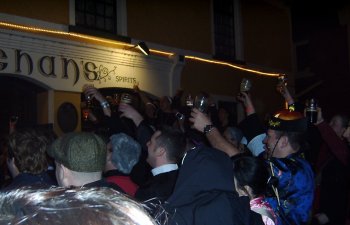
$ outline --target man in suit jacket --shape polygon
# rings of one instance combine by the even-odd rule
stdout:
[[[152,136],[150,140],[147,144],[148,153],[147,160],[148,164],[153,168],[151,172],[153,176],[146,184],[140,187],[134,196],[139,200],[146,200],[156,198],[161,201],[165,200],[172,194],[176,181],[178,173],[178,167],[177,163],[182,157],[185,151],[186,145],[185,137],[182,132],[176,129],[169,127],[163,127],[162,129],[155,132]]]

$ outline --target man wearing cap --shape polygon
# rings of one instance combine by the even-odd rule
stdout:
[[[102,172],[104,169],[106,162],[106,152],[107,150],[106,145],[102,139],[93,133],[83,132],[73,132],[64,135],[55,141],[48,150],[48,154],[55,159],[56,169],[56,178],[59,186],[66,187],[74,186],[78,187],[82,186],[87,187],[110,187],[119,191],[122,191],[117,185],[109,183],[102,179]]]
[[[269,129],[267,130],[266,137],[263,142],[265,145],[265,156],[268,168],[270,168],[272,180],[277,181],[271,184],[273,191],[273,196],[266,199],[277,213],[281,224],[306,224],[310,219],[314,188],[314,178],[312,169],[308,162],[301,157],[301,142],[303,141],[302,134],[307,129],[307,124],[301,113],[285,110],[275,114],[269,122]],[[225,152],[231,157],[239,153],[238,149],[225,140],[218,130],[212,124],[209,118],[194,108],[191,119],[196,129],[205,133],[212,146]],[[250,120],[254,118],[254,121],[258,121],[254,110],[250,109],[253,111],[246,119]],[[250,125],[250,129],[254,129],[253,123],[246,123]]]

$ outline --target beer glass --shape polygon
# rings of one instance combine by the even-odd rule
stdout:
[[[248,93],[250,90],[252,86],[252,82],[248,79],[247,78],[243,78],[240,84],[240,92],[244,92]]]
[[[203,113],[206,113],[208,109],[209,101],[208,103],[208,98],[202,94],[200,94],[195,97],[194,106],[196,108]]]

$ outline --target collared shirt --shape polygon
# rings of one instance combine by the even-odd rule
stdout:
[[[159,174],[168,172],[179,169],[177,164],[166,164],[161,166],[160,166],[153,169],[152,169],[151,173],[152,171],[153,176],[159,175]]]

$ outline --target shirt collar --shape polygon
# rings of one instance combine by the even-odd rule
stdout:
[[[159,175],[159,174],[168,172],[179,169],[177,164],[166,164],[161,166],[160,166],[153,169],[152,169],[151,173],[152,171],[153,176]]]

